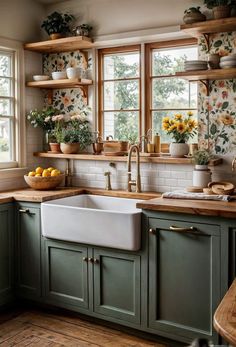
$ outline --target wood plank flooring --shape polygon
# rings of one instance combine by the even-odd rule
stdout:
[[[161,347],[172,347],[171,344],[164,344],[151,341],[128,334],[99,324],[95,324],[88,321],[84,320],[77,316],[66,312],[52,312],[47,310],[35,309],[21,310],[4,313],[0,313],[0,346],[5,347],[17,346],[20,347],[28,346],[41,347],[60,347],[64,346],[71,347],[146,347],[150,346]]]

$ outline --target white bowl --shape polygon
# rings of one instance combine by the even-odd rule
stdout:
[[[66,69],[67,76],[69,79],[80,78],[81,78],[82,72],[82,68],[78,67],[70,67]]]
[[[58,71],[56,72],[52,72],[52,76],[53,80],[67,79],[67,76],[66,71]]]
[[[34,75],[33,78],[34,81],[44,81],[49,80],[50,77],[47,75]]]

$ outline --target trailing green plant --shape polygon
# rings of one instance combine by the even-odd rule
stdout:
[[[50,133],[55,127],[55,122],[53,121],[53,117],[56,115],[58,115],[60,111],[57,109],[50,106],[41,110],[39,110],[35,109],[30,111],[26,116],[28,120],[34,128],[39,127],[46,131]]]
[[[209,152],[209,151],[202,149],[203,150],[198,150],[193,153],[194,164],[195,163],[197,165],[208,165],[210,160],[212,157],[212,156]]]
[[[70,28],[69,26],[70,22],[74,20],[75,18],[73,15],[69,14],[65,14],[55,11],[46,18],[43,22],[41,26],[47,33],[49,35],[56,33],[66,34],[66,33],[70,32]]]
[[[204,4],[208,7],[207,8],[211,9],[218,6],[230,6],[235,5],[235,0],[204,0]]]

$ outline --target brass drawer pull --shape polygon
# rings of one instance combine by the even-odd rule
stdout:
[[[92,258],[88,258],[88,261],[91,263],[95,262],[94,261],[94,259]]]
[[[25,209],[19,209],[19,212],[22,213],[28,213],[31,211],[27,208]]]
[[[156,232],[156,230],[152,228],[150,228],[148,232],[151,234],[155,234]]]
[[[87,257],[83,257],[83,261],[87,262],[88,260],[88,258]]]
[[[95,264],[98,264],[99,262],[99,260],[95,258],[94,261]]]
[[[183,228],[172,225],[172,227],[171,225],[169,229],[172,231],[179,232],[181,232],[186,233],[191,232],[197,229],[195,229],[195,228],[191,226],[192,227]]]

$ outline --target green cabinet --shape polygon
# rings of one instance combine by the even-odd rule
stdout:
[[[6,304],[8,302],[13,298],[13,279],[14,281],[13,272],[13,236],[14,216],[13,207],[9,204],[0,205],[0,226],[1,224],[0,231],[0,305]]]
[[[218,341],[218,337],[213,328],[212,321],[214,312],[220,301],[220,290],[221,286],[220,267],[220,226],[216,224],[200,223],[196,219],[188,217],[184,218],[175,218],[170,214],[163,214],[162,218],[149,218],[149,224],[148,226],[149,236],[149,314],[148,318],[149,324],[149,328],[161,335],[181,341],[186,342],[190,341],[195,338],[204,337],[209,338],[216,342]]]
[[[111,317],[118,320],[140,324],[140,316],[140,256],[126,253],[89,247],[77,244],[51,240],[47,239],[43,239],[44,247],[44,293],[46,301],[55,305],[76,310],[82,312],[86,310],[96,314],[101,317]]]
[[[17,225],[16,230],[16,264],[17,268],[16,279],[16,287],[17,295],[25,298],[36,299],[41,296],[41,243],[40,210],[40,204],[18,203],[16,205],[16,221]]]

